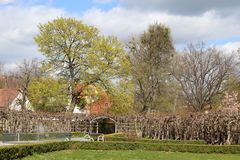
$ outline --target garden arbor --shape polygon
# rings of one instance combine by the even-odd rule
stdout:
[[[100,116],[95,118],[90,121],[90,127],[91,129],[89,130],[93,133],[98,133],[96,134],[101,133],[106,134],[113,133],[117,133],[117,121],[114,119],[110,117],[104,116]]]

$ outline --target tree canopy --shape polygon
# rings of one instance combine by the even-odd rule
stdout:
[[[39,47],[39,49],[46,57],[45,64],[45,68],[54,70],[54,73],[64,78],[68,83],[68,92],[70,100],[70,106],[69,111],[72,112],[77,103],[78,94],[75,89],[76,85],[80,83],[83,83],[88,85],[97,83],[108,90],[113,79],[118,79],[125,75],[129,74],[129,65],[130,67],[129,59],[120,42],[115,37],[111,36],[106,37],[99,34],[99,31],[95,27],[87,25],[73,18],[58,18],[54,20],[39,26],[39,34],[34,38]]]
[[[34,110],[44,112],[62,112],[66,111],[66,106],[68,105],[67,88],[66,82],[63,80],[57,80],[53,78],[47,77],[45,78],[37,78],[33,79],[28,88],[29,92],[29,99],[34,109]]]
[[[169,74],[169,70],[171,61],[174,54],[174,48],[169,28],[161,24],[157,24],[150,25],[147,31],[146,31],[138,38],[134,38],[130,41],[129,46],[128,44],[131,56],[132,68],[133,79],[135,86],[135,104],[141,107],[141,112],[148,112],[155,107],[159,105],[158,100],[161,95],[165,94],[163,89],[166,84],[168,78],[168,81],[170,77]]]

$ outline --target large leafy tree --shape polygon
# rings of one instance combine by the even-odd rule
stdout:
[[[170,29],[165,26],[161,24],[157,24],[150,25],[147,31],[144,32],[139,38],[135,38],[129,43],[129,47],[131,55],[132,68],[133,78],[135,85],[135,104],[139,107],[140,105],[140,112],[147,113],[159,105],[158,100],[161,95],[165,94],[165,91],[163,89],[166,84],[170,79],[169,72],[170,65],[174,52],[174,48],[172,40],[170,34]]]
[[[86,25],[79,21],[73,18],[59,18],[45,24],[39,26],[40,33],[35,38],[35,40],[38,45],[41,52],[46,56],[45,65],[46,68],[54,69],[57,74],[65,78],[68,82],[68,92],[70,99],[70,106],[69,111],[72,112],[77,103],[77,99],[80,94],[76,92],[75,88],[77,84],[82,83],[88,85],[97,83],[108,89],[113,79],[117,79],[126,73],[128,70],[129,63],[127,54],[125,53],[121,44],[115,37],[107,37],[101,36],[95,27]]]
[[[66,92],[67,92],[67,86],[65,81],[61,80],[57,80],[52,78],[47,77],[43,77],[41,78],[34,78],[31,83],[30,83],[28,88],[29,92],[29,99],[34,109],[34,110],[44,112],[61,112],[66,110],[66,106],[68,105],[68,100]]]
[[[114,87],[112,92],[110,93],[110,97],[112,104],[112,106],[109,112],[116,115],[124,115],[130,113],[131,113],[135,110],[133,110],[134,96],[134,85],[131,80],[124,79],[124,80],[119,81]]]

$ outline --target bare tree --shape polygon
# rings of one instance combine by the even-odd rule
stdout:
[[[191,44],[190,43],[184,51],[183,55],[179,55],[175,60],[173,72],[174,75],[181,85],[184,95],[188,104],[192,107],[197,111],[202,111],[206,106],[211,104],[213,97],[222,92],[223,86],[222,88],[223,83],[230,75],[233,68],[233,57],[224,55],[221,51],[213,47],[205,47],[204,43],[199,43],[195,45]]]
[[[3,68],[4,66],[2,62],[0,60],[0,88],[3,88],[4,84],[3,73]]]
[[[0,88],[9,88],[13,89],[13,88],[15,89],[20,87],[18,86],[19,84],[17,79],[16,78],[14,71],[8,70],[10,69],[5,69],[4,67],[4,63],[2,62],[0,62]]]
[[[0,61],[0,75],[4,74],[3,73],[4,65],[4,63]]]
[[[20,64],[18,65],[18,69],[15,75],[19,83],[20,89],[19,87],[19,91],[22,95],[22,100],[19,101],[20,104],[22,108],[22,110],[24,110],[26,109],[26,105],[27,97],[29,93],[28,91],[28,87],[33,78],[38,76],[40,75],[39,62],[37,59],[34,59],[29,61],[25,60]]]

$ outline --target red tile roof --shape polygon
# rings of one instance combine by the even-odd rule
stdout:
[[[11,102],[15,99],[19,92],[17,89],[0,89],[0,108],[3,108],[8,107]]]

